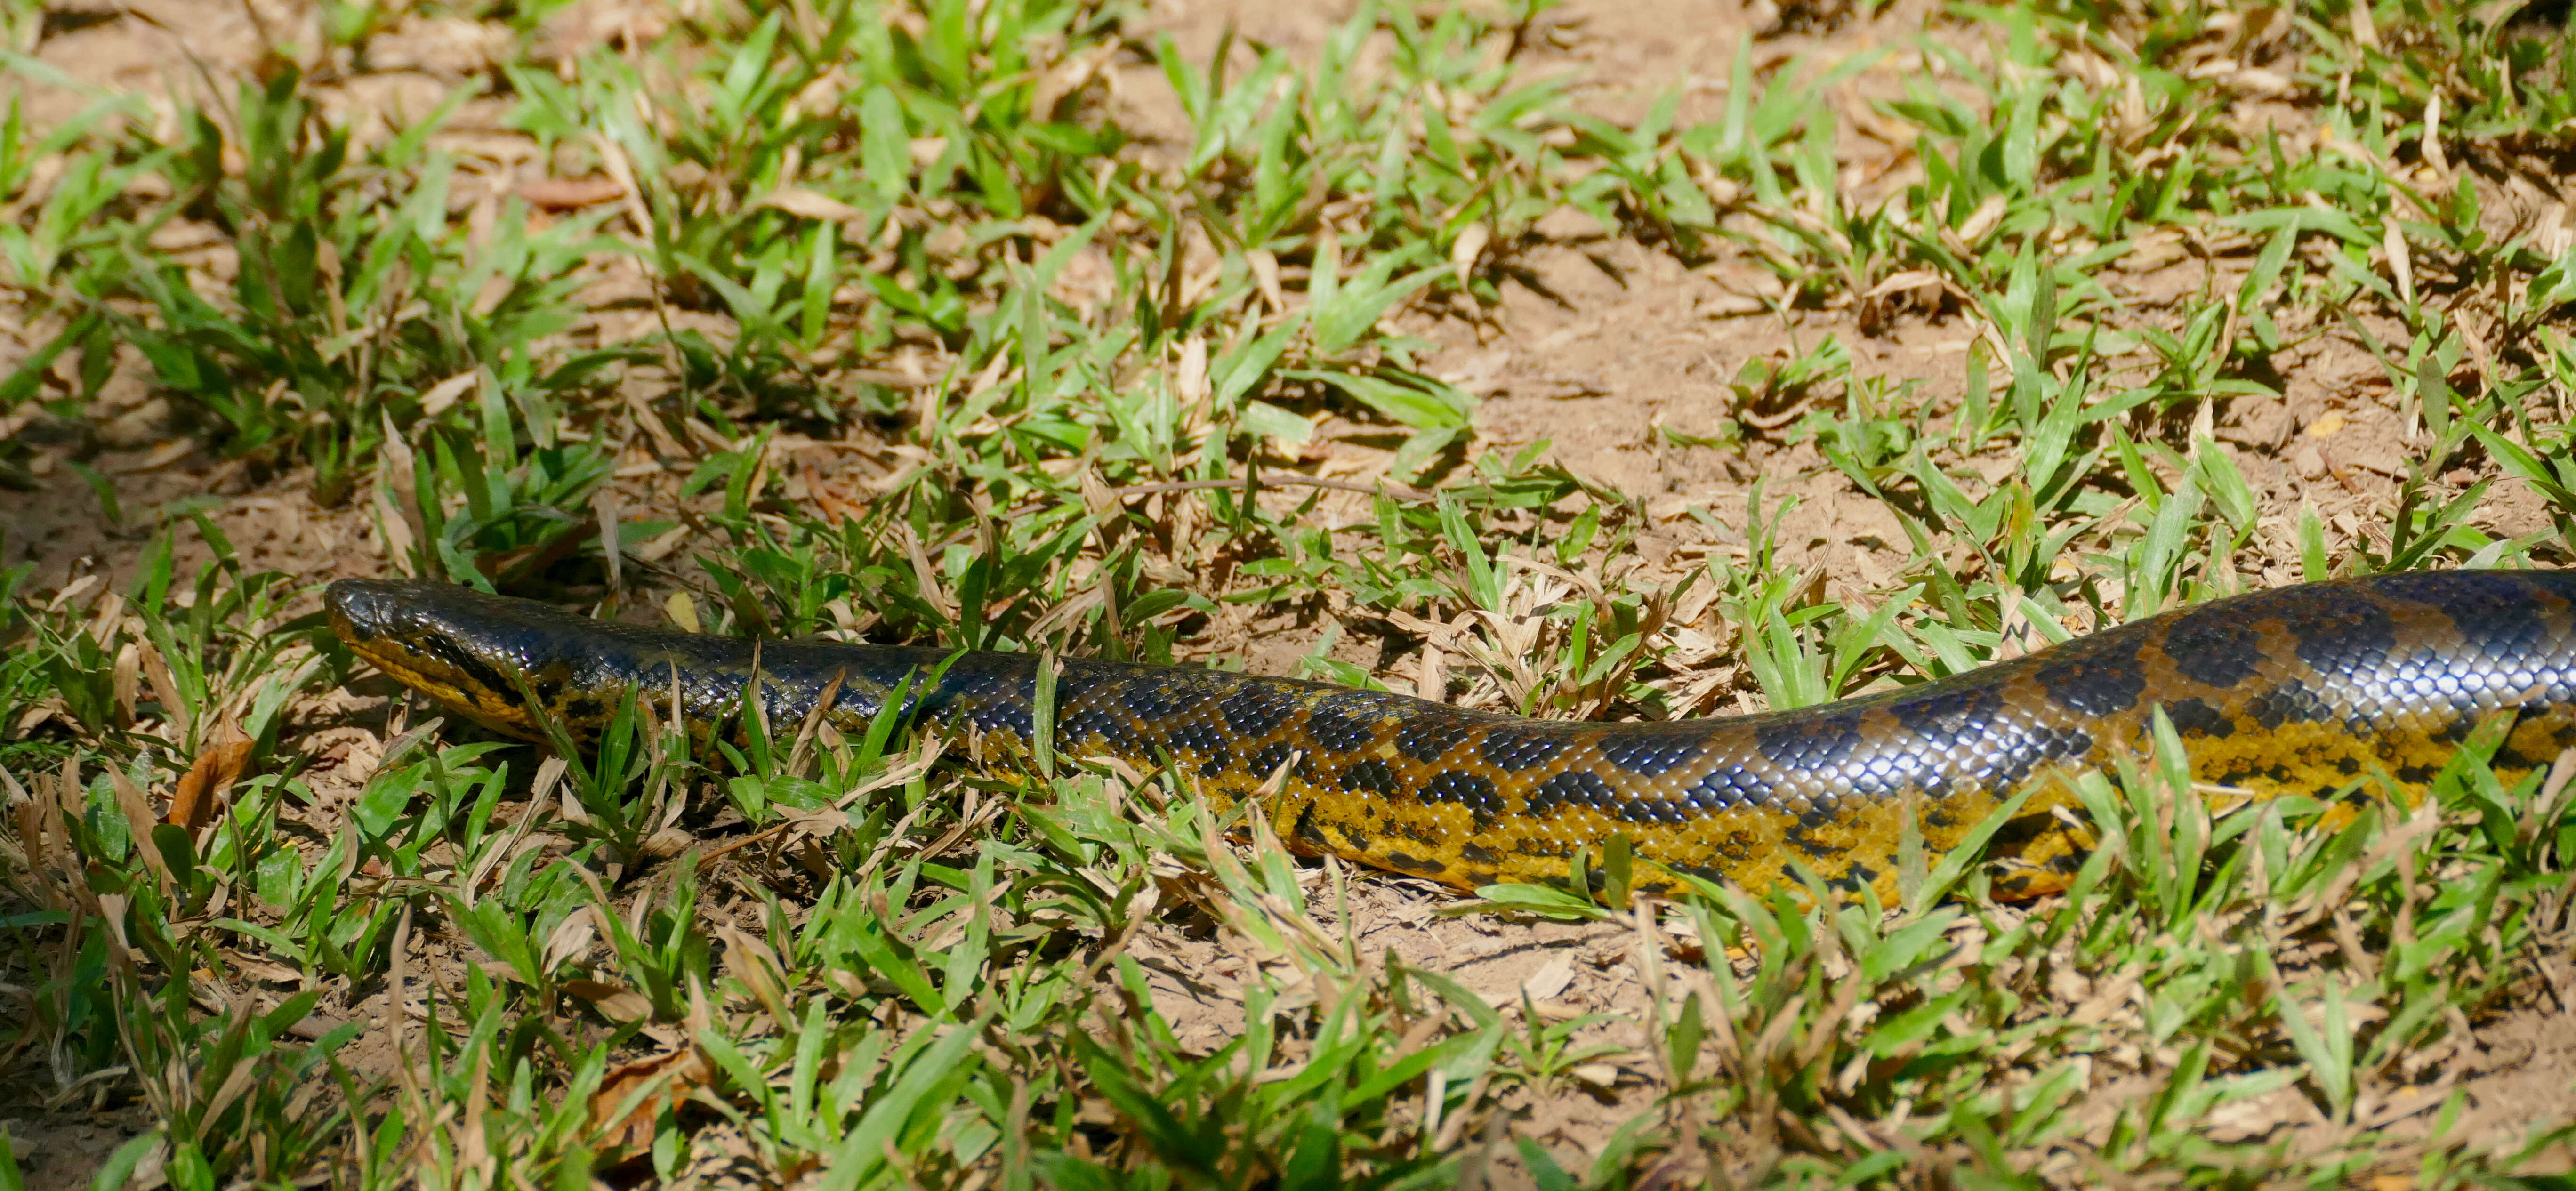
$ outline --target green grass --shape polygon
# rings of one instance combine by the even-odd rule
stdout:
[[[1538,51],[1549,5],[1367,6],[1308,55],[1248,44],[1194,59],[1122,7],[1038,0],[692,6],[656,44],[536,61],[546,4],[447,7],[507,30],[518,56],[481,83],[558,176],[616,179],[618,201],[543,217],[513,195],[477,215],[447,107],[372,143],[325,115],[329,81],[282,65],[167,123],[113,94],[56,128],[0,123],[0,275],[31,354],[4,387],[14,411],[87,418],[119,367],[137,369],[250,482],[363,516],[385,568],[768,636],[817,632],[1159,660],[1238,650],[1243,612],[1320,619],[1306,674],[1410,689],[1332,650],[1350,629],[1445,650],[1456,694],[1537,715],[1675,715],[1751,698],[1781,708],[1975,667],[2004,650],[2269,581],[2433,565],[2565,565],[2575,553],[2576,250],[2497,207],[2509,168],[2553,179],[2575,133],[2563,27],[2486,7],[1957,6],[1899,51],[1925,60],[1872,114],[1909,132],[1917,174],[1852,188],[1846,84],[1882,60],[1832,48],[1782,64],[1745,45],[1708,121],[1668,94],[1630,123],[1602,118],[1581,72]],[[1909,877],[1906,907],[1701,887],[1668,906],[1629,907],[1632,858],[1614,844],[1561,887],[1504,887],[1451,907],[1509,933],[1552,918],[1634,933],[1643,1010],[1560,1020],[1354,942],[1367,875],[1289,862],[1261,824],[1221,820],[1176,783],[1038,757],[1015,778],[962,778],[882,728],[857,741],[781,723],[714,758],[630,707],[595,761],[491,742],[411,711],[358,789],[306,749],[317,697],[359,677],[307,598],[319,577],[252,571],[196,497],[139,508],[94,469],[105,516],[134,534],[114,582],[0,569],[6,833],[7,1112],[148,1122],[95,1185],[156,1168],[170,1185],[555,1186],[665,1182],[1046,1188],[2303,1183],[2403,1174],[2420,1186],[2556,1186],[2574,1121],[2473,1138],[2460,1125],[2471,1039],[2493,1016],[2540,1003],[2544,960],[2563,955],[2576,821],[2561,783],[2498,784],[2473,740],[2420,814],[2385,800],[2340,828],[2305,800],[2211,811],[2165,763],[2088,780],[2082,804],[2103,845],[2065,898],[2004,907],[1968,859]],[[1736,370],[1705,435],[1663,431],[1670,451],[1796,452],[1903,528],[1906,560],[1878,591],[1802,568],[1784,478],[1756,482],[1740,517],[1695,507],[1665,522],[1529,444],[1492,445],[1399,315],[1491,316],[1560,208],[1689,263],[1748,262],[1778,277],[1777,304],[1837,331]],[[2346,333],[2378,358],[2385,404],[2419,428],[2406,478],[2349,524],[2264,489],[2210,435],[2221,403],[2277,395],[2276,355]],[[1131,946],[1188,930],[1243,958],[1240,1014],[1214,1043],[1183,1041]],[[1859,329],[1906,319],[1973,339],[1949,384],[1896,383],[1854,358]],[[1191,137],[1156,147],[1117,124],[1098,72],[1122,61],[1160,71]],[[201,758],[246,737],[247,772],[212,828],[161,824],[159,807]],[[1383,463],[1364,502],[1292,483],[1331,415]],[[873,488],[787,467],[781,444],[835,436],[899,448]],[[2181,296],[2147,301],[2125,263],[2179,233],[2200,257]],[[323,31],[348,50],[397,26],[395,6],[330,4]],[[1658,527],[1710,545],[1670,576],[1623,561]],[[1599,1100],[1624,1116],[1582,1148],[1550,1130],[1562,1105]],[[2286,1095],[2298,1126],[2235,1140],[2213,1122]],[[154,247],[179,232],[231,246],[231,267]],[[22,483],[59,458],[13,441],[0,459]],[[2494,511],[2523,496],[2548,524],[2508,537]],[[2254,92],[2296,129],[2221,118]],[[10,6],[15,52],[34,46],[42,11]]]

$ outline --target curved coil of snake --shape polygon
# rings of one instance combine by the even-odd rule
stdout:
[[[1055,746],[1061,755],[1108,754],[1147,770],[1170,766],[1222,804],[1257,796],[1289,845],[1459,886],[1564,879],[1572,853],[1626,833],[1637,855],[1666,868],[1757,889],[1785,879],[1796,861],[1838,886],[1893,892],[1903,815],[1913,814],[1927,858],[1940,856],[2019,790],[2033,795],[1993,842],[1998,894],[2027,896],[2062,886],[2082,854],[2047,809],[2072,800],[2070,782],[2045,780],[2143,751],[2156,706],[2178,730],[2195,780],[2263,795],[2331,793],[2376,770],[2419,792],[2481,720],[2511,708],[2515,722],[2492,762],[2507,777],[2544,766],[2576,740],[2576,571],[2457,571],[2395,574],[2257,592],[2155,616],[1962,674],[1793,711],[1668,722],[1591,723],[1534,720],[1300,680],[1074,659],[1058,663]],[[828,723],[860,732],[902,682],[949,664],[900,711],[928,730],[1027,743],[1036,726],[1036,657],[802,640],[753,642],[592,621],[544,605],[432,582],[348,580],[328,589],[332,624],[354,652],[401,682],[502,733],[543,739],[523,691],[576,733],[595,735],[627,692],[678,703],[701,734],[738,712],[756,666],[767,723],[800,723],[829,692]]]

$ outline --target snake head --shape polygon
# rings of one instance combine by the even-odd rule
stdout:
[[[515,602],[435,580],[337,580],[326,589],[325,604],[334,632],[355,654],[403,684],[429,695],[452,710],[509,734],[533,737],[534,731],[520,698],[529,634],[537,627]]]
[[[381,580],[343,579],[329,584],[325,594],[325,604],[335,635],[355,650],[389,635],[399,609],[398,594],[405,585]]]
[[[420,663],[460,660],[443,657],[460,652],[454,643],[475,636],[470,619],[445,612],[470,611],[458,597],[470,594],[445,584],[417,581],[348,579],[334,582],[326,589],[325,602],[334,633],[357,654],[384,669],[409,669]]]

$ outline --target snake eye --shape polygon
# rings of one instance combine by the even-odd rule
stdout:
[[[325,604],[336,634],[351,644],[379,639],[390,634],[401,611],[396,585],[381,581],[349,579],[334,582],[326,589]]]

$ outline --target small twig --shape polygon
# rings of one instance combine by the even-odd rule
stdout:
[[[1299,486],[1386,496],[1407,502],[1428,503],[1438,499],[1435,493],[1402,485],[1388,484],[1369,485],[1350,481],[1300,475],[1284,475],[1273,473],[1252,479],[1250,486]],[[1239,478],[1154,483],[1124,486],[1111,489],[1112,494],[1121,497],[1145,495],[1167,492],[1244,488],[1247,483]]]
[[[787,820],[743,837],[738,838],[699,853],[698,861],[701,865],[734,851],[772,838],[799,824],[802,820]]]
[[[843,379],[897,389],[919,389],[938,383],[943,378],[933,377],[917,377],[901,372],[872,368],[852,368],[839,370],[835,375]]]

